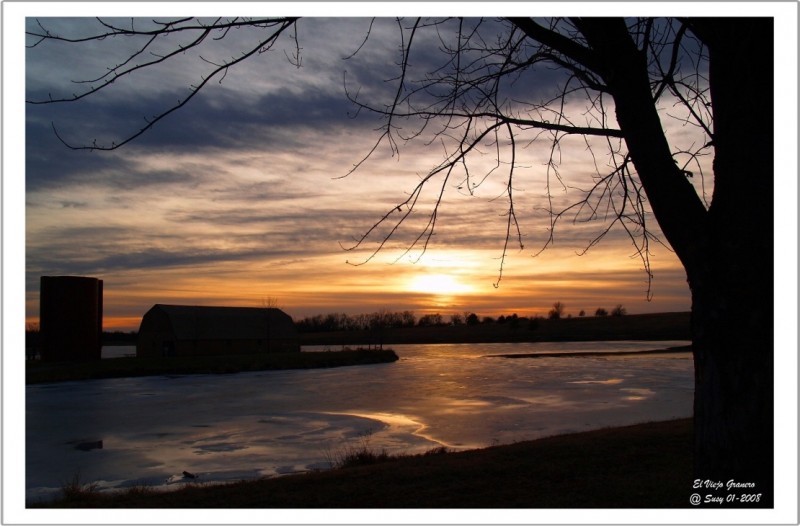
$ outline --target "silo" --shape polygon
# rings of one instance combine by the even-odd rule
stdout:
[[[42,359],[49,361],[64,361],[97,360],[101,359],[103,300],[103,281],[96,278],[71,276],[42,276],[40,283],[40,329],[42,340]]]

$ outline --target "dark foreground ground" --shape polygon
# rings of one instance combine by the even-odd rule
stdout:
[[[215,486],[193,484],[177,491],[163,493],[137,488],[116,496],[101,495],[86,488],[67,488],[65,499],[47,506],[56,508],[97,507],[128,508],[661,508],[690,507],[689,498],[692,493],[692,419],[681,419],[553,437],[484,449],[453,453],[436,450],[424,455],[396,458],[365,450],[350,451],[350,466],[331,470]]]

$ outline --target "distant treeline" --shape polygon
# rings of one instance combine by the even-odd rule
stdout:
[[[531,329],[537,328],[540,320],[548,319],[571,318],[572,315],[563,315],[563,304],[557,302],[546,317],[537,315],[532,317],[520,316],[516,313],[494,317],[490,316],[481,316],[472,312],[456,313],[448,315],[437,313],[424,315],[418,318],[413,311],[387,311],[383,310],[371,313],[350,315],[345,313],[332,313],[309,316],[295,321],[298,332],[305,333],[350,331],[363,331],[393,328],[465,326],[496,324],[508,324],[511,328],[525,327]],[[101,341],[105,344],[128,344],[137,340],[138,331],[103,331]],[[27,324],[26,329],[26,342],[29,346],[38,344],[39,336],[39,324]],[[627,314],[623,306],[619,305],[610,311],[611,316],[621,316]],[[603,308],[598,308],[593,315],[597,317],[609,316],[609,311]],[[587,316],[582,309],[577,317]]]
[[[359,331],[392,328],[459,326],[463,325],[472,326],[487,324],[507,324],[513,327],[524,327],[535,329],[544,317],[539,316],[529,317],[522,317],[517,314],[503,315],[496,317],[486,316],[482,317],[472,312],[457,313],[446,316],[438,313],[434,314],[427,314],[417,318],[414,312],[406,310],[397,312],[380,311],[367,314],[349,315],[345,313],[338,313],[320,314],[303,318],[295,321],[299,332],[304,333],[348,331]],[[619,306],[612,310],[613,315],[621,316],[625,314],[625,309]],[[551,311],[547,319],[557,319],[562,317],[562,310],[555,314]],[[604,316],[609,315],[605,309],[600,308],[595,312],[595,316]],[[578,316],[583,317],[585,313],[581,311]]]
[[[425,327],[471,324],[476,325],[481,322],[475,313],[454,314],[447,317],[440,314],[427,314],[417,318],[414,312],[406,310],[398,312],[381,311],[365,314],[349,315],[345,313],[338,313],[320,314],[304,318],[295,322],[300,332],[361,331],[388,328],[406,328],[418,326]],[[505,321],[505,317],[501,318]]]

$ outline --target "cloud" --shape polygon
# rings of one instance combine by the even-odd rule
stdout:
[[[362,19],[312,19],[300,21],[297,29],[302,49],[302,67],[295,67],[288,57],[296,52],[293,40],[283,37],[276,48],[256,55],[206,85],[183,111],[167,118],[141,140],[150,145],[191,145],[220,144],[231,146],[249,136],[253,126],[317,125],[333,116],[340,121],[351,109],[343,90],[343,58],[358,48],[370,21]],[[199,48],[117,79],[94,95],[80,101],[46,106],[44,111],[55,118],[59,127],[78,144],[90,143],[95,139],[107,143],[118,142],[139,129],[150,119],[188,97],[194,86],[223,60],[229,60],[253,45],[267,32],[257,28],[242,28],[225,33],[224,38],[207,38]],[[46,42],[28,52],[27,97],[30,101],[79,95],[99,83],[86,80],[100,77],[113,65],[122,64],[136,49],[133,38],[115,38],[77,44]],[[45,27],[65,36],[81,36],[93,31],[106,31],[93,19],[76,18],[67,22],[63,19],[41,20]],[[384,86],[383,79],[394,75],[395,65],[365,51],[359,55],[360,62],[370,75],[363,78],[378,86]],[[148,53],[135,57],[131,64],[153,59],[159,51],[147,49]],[[146,23],[146,19],[136,19],[137,26]],[[27,25],[35,27],[35,21],[29,20]]]

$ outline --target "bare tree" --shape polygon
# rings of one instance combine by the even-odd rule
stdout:
[[[698,479],[752,481],[764,496],[759,505],[772,505],[773,443],[773,235],[773,22],[766,18],[627,19],[607,18],[397,20],[401,57],[390,100],[366,100],[346,81],[347,95],[361,111],[379,115],[384,119],[374,147],[355,166],[356,170],[386,146],[395,154],[411,140],[443,147],[444,160],[421,178],[404,200],[381,216],[350,249],[375,239],[378,252],[413,218],[424,216],[423,225],[408,247],[426,250],[431,242],[448,188],[471,194],[488,179],[500,177],[505,188],[505,230],[498,281],[509,249],[524,247],[514,190],[530,145],[543,142],[551,152],[544,168],[549,187],[543,207],[549,218],[549,236],[539,251],[551,246],[558,223],[600,221],[598,231],[585,248],[590,249],[616,227],[627,234],[650,279],[650,243],[661,242],[652,218],[685,268],[692,295],[692,329],[695,366],[695,469]],[[184,99],[147,120],[144,126],[120,142],[77,145],[60,137],[71,148],[115,149],[134,139],[192,99],[208,82],[271,46],[298,21],[294,19],[241,19],[206,21],[188,19],[150,23],[145,30],[102,22],[102,32],[79,40],[142,36],[145,43],[124,62],[109,67],[106,74],[83,85],[86,89],[72,96],[28,102],[49,103],[78,100],[104,90],[152,63],[175,60],[196,46],[224,38],[235,27],[248,25],[263,28],[263,39],[232,59],[209,63],[209,71]],[[561,172],[561,147],[568,140],[580,140],[597,161],[593,183],[572,204],[559,205],[554,191],[569,187],[569,174]],[[661,120],[673,114],[702,138],[688,147],[671,143]],[[161,50],[155,59],[142,59],[163,35],[188,35],[177,49]],[[55,40],[72,42],[42,26],[28,34],[33,48]],[[413,76],[412,59],[421,53],[440,60],[422,75]],[[480,172],[475,159],[493,151],[494,167]],[[433,188],[433,204],[425,209],[421,195]],[[713,171],[709,174],[705,157],[713,158]],[[714,190],[710,196],[704,191],[706,178]],[[435,46],[421,36],[434,35]],[[544,78],[552,89],[541,90]]]
[[[565,305],[559,301],[558,301],[553,304],[553,306],[548,313],[548,319],[555,320],[561,319],[563,317],[565,309]]]
[[[278,298],[273,296],[268,296],[261,299],[261,307],[265,309],[281,309],[280,303]]]

